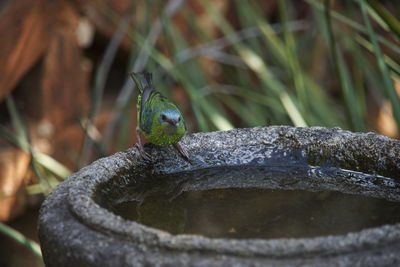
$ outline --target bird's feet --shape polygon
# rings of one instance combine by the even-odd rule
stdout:
[[[190,161],[188,153],[180,144],[179,142],[175,144],[174,145],[177,150],[178,150],[185,160]]]
[[[145,151],[143,145],[140,143],[136,143],[135,145],[138,149],[140,154],[143,159],[148,160],[150,161],[151,159],[150,155],[146,152]]]

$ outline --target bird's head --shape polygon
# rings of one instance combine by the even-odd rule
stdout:
[[[160,112],[158,121],[163,128],[166,134],[171,135],[172,135],[182,130],[185,131],[185,128],[183,118],[179,111],[175,109],[168,109]]]

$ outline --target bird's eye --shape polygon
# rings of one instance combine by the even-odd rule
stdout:
[[[161,117],[162,120],[164,121],[168,120],[167,119],[166,115],[162,114]]]
[[[181,117],[179,117],[178,120],[179,123],[181,121]]]

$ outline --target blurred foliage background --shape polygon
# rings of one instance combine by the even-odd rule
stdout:
[[[399,4],[395,1],[359,0],[348,1],[310,0],[300,1],[278,0],[269,1],[187,0],[150,1],[111,0],[57,1],[47,0],[2,0],[0,7],[0,220],[7,223],[0,223],[0,266],[42,266],[36,233],[37,210],[44,198],[60,182],[72,172],[98,158],[132,146],[135,142],[137,90],[128,76],[129,72],[146,70],[154,73],[156,88],[175,102],[183,112],[190,132],[224,130],[240,127],[279,125],[338,127],[354,131],[374,131],[393,138],[399,138],[400,120],[400,46]]]

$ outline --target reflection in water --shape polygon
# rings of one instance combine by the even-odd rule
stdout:
[[[111,208],[117,214],[127,219],[136,221],[149,226],[165,230],[173,234],[199,234],[211,237],[251,238],[309,237],[334,234],[343,234],[361,229],[400,222],[400,203],[392,202],[356,195],[350,195],[331,191],[313,192],[301,191],[257,189],[215,189],[217,190],[193,191],[186,192],[170,201],[170,196],[161,192],[145,198],[143,202],[129,201],[117,204]]]
[[[334,168],[318,168],[304,165],[282,166],[224,167],[167,175],[138,174],[134,177],[118,177],[113,181],[99,187],[97,197],[99,204],[124,218],[176,234],[198,234],[210,237],[251,238],[312,237],[326,235],[343,234],[386,224],[394,224],[400,222],[400,204],[399,199],[391,197],[390,201],[383,199],[389,191],[392,196],[399,196],[399,186],[394,180],[376,175],[370,175]]]

